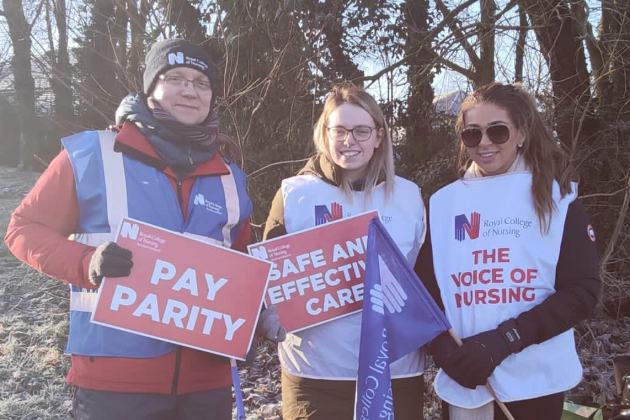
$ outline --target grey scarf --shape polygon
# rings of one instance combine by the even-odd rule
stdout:
[[[167,124],[156,118],[153,111],[149,109],[143,97],[138,94],[130,94],[123,99],[116,112],[115,119],[117,124],[121,124],[125,121],[133,122],[153,147],[158,155],[172,170],[178,178],[182,179],[201,164],[211,159],[217,151],[220,145],[216,140],[218,132],[218,125],[215,118],[207,118],[212,123],[196,126],[186,126],[182,124]]]

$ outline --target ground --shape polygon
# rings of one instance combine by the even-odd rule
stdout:
[[[69,365],[69,356],[64,353],[68,330],[68,290],[66,285],[36,272],[14,258],[2,242],[0,246],[0,420],[67,419],[71,410],[71,388],[63,382]],[[615,395],[612,362],[613,356],[630,353],[630,317],[615,320],[604,318],[584,322],[576,328],[576,341],[584,367],[584,380],[569,393],[601,404],[614,401]],[[251,366],[240,370],[241,384],[248,419],[280,419],[281,406],[280,395],[280,371],[273,343],[263,342],[258,348],[256,361]],[[34,184],[39,174],[0,166],[0,233],[3,237],[11,213]],[[440,407],[430,385],[435,372],[429,358],[425,381],[425,419],[438,420],[440,416]]]

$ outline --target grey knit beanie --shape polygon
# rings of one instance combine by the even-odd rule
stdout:
[[[173,68],[180,67],[188,67],[202,72],[209,78],[213,91],[216,91],[217,83],[217,70],[208,53],[201,47],[189,41],[182,39],[166,39],[168,40],[158,41],[151,46],[145,57],[145,68],[143,77],[144,93],[148,95],[152,92],[158,77]]]

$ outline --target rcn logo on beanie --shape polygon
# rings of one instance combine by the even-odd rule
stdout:
[[[204,72],[210,67],[203,61],[195,57],[186,56],[183,52],[172,52],[168,54],[168,58],[169,66],[177,66],[177,65],[198,67],[200,71]]]

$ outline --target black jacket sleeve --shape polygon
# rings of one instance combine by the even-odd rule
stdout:
[[[415,264],[414,270],[422,282],[429,293],[441,309],[444,310],[444,306],[442,301],[439,287],[434,270],[433,253],[431,239],[431,233],[429,219],[429,210],[427,205],[426,218],[426,233],[425,240],[421,248]]]
[[[570,204],[567,213],[556,272],[555,288],[556,292],[534,308],[519,315],[516,320],[523,343],[523,347],[543,342],[566,331],[591,315],[598,301],[600,289],[599,266],[594,234],[587,215],[581,202],[577,200]]]

